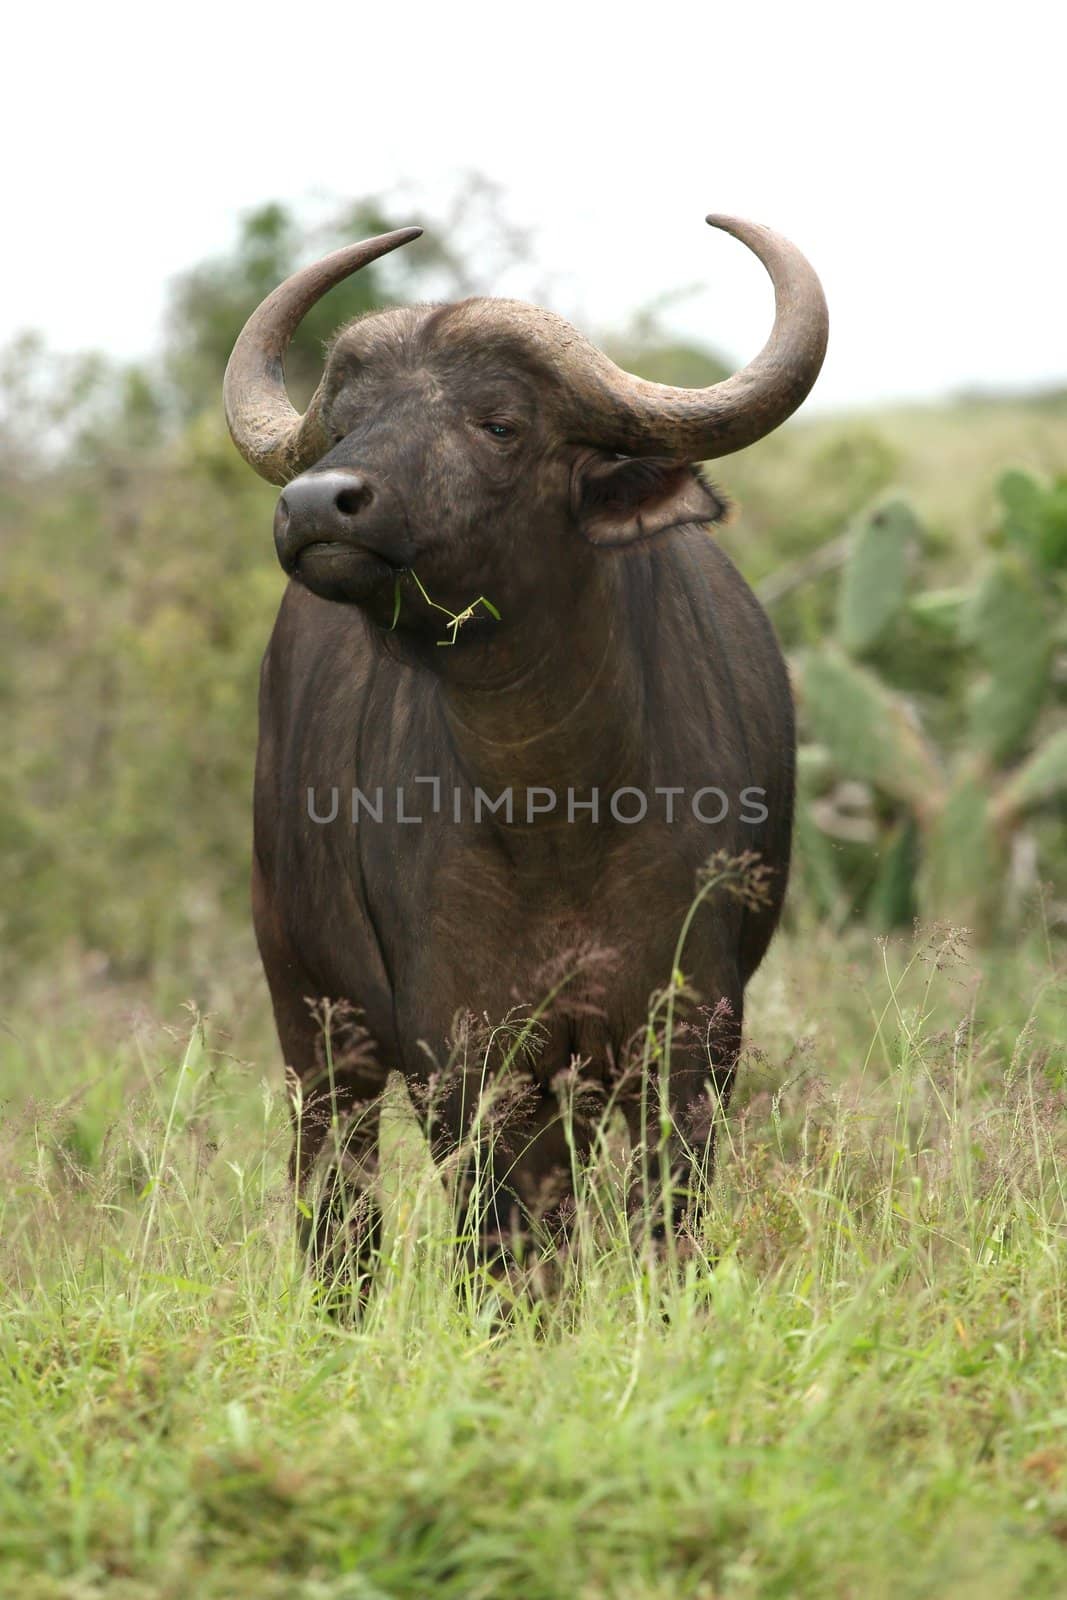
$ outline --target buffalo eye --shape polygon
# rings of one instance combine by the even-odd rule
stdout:
[[[495,420],[482,421],[481,426],[483,430],[495,439],[503,441],[513,439],[516,435],[516,429],[511,424]]]

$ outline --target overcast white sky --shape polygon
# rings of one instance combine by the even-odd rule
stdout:
[[[942,393],[965,385],[1018,386],[1067,381],[1064,8],[1046,0],[991,6],[908,0],[878,7],[813,0],[598,5],[544,0],[524,4],[296,3],[68,4],[21,7],[6,26],[7,67],[0,111],[7,224],[0,338],[35,325],[57,346],[139,355],[153,348],[171,275],[232,242],[238,213],[270,197],[321,208],[325,197],[351,200],[408,182],[444,196],[462,171],[479,168],[506,186],[508,214],[535,225],[539,263],[556,278],[556,304],[593,327],[609,325],[669,287],[700,281],[707,288],[675,311],[674,322],[743,361],[757,351],[770,325],[771,296],[761,269],[737,243],[703,226],[709,209],[756,217],[795,238],[821,273],[831,307],[831,350],[816,395],[822,407]]]

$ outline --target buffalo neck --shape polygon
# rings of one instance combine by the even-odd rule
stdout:
[[[625,593],[625,562],[611,558],[597,561],[594,571],[555,604],[540,610],[530,626],[519,621],[487,646],[475,672],[459,658],[441,663],[440,686],[445,717],[456,755],[469,783],[493,797],[511,790],[516,828],[529,832],[528,805],[548,805],[537,790],[549,790],[557,798],[554,810],[536,813],[535,828],[555,828],[567,819],[569,790],[578,803],[598,792],[600,809],[606,811],[611,794],[620,787],[640,787],[644,780],[644,689],[641,657],[629,635],[630,616]],[[575,811],[579,834],[592,815],[579,806]]]

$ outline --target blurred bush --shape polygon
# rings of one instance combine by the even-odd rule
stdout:
[[[8,734],[0,780],[0,868],[6,887],[0,930],[5,975],[88,955],[117,978],[180,971],[188,985],[249,943],[247,887],[257,671],[283,584],[270,544],[274,493],[237,459],[219,415],[220,378],[235,334],[258,300],[297,264],[349,238],[409,221],[409,213],[370,203],[309,234],[283,206],[264,207],[245,219],[234,252],[176,280],[162,353],[133,367],[89,355],[60,360],[29,335],[0,355],[0,534],[4,554],[0,694]],[[992,933],[1010,926],[1009,903],[1047,877],[1065,894],[1063,614],[1067,486],[1018,472],[1002,477],[995,515],[991,488],[1003,465],[1062,471],[1067,457],[1067,407],[967,401],[940,411],[794,424],[715,470],[742,508],[724,537],[762,593],[795,663],[803,739],[796,889],[829,917],[866,916],[884,927],[913,914],[964,915]],[[314,384],[323,341],[347,316],[394,301],[485,292],[524,257],[526,235],[502,222],[497,191],[474,180],[417,250],[399,252],[332,293],[305,323],[288,364],[298,398]],[[725,369],[715,354],[671,336],[656,305],[603,340],[619,360],[665,382],[712,382]]]

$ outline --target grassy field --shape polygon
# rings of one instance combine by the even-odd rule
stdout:
[[[391,1091],[383,1182],[388,1224],[377,1286],[361,1322],[330,1317],[301,1266],[286,1168],[290,1127],[281,1065],[248,921],[247,868],[256,671],[281,587],[268,539],[274,496],[239,463],[215,417],[154,450],[116,442],[39,480],[13,469],[0,484],[0,530],[9,558],[0,693],[9,731],[0,781],[0,869],[12,888],[0,919],[0,979],[11,993],[0,1017],[0,1594],[25,1600],[453,1597],[457,1600],[673,1600],[677,1597],[1029,1597],[1067,1594],[1067,990],[1062,901],[1049,894],[1021,932],[1006,908],[984,951],[944,927],[883,943],[859,926],[819,926],[796,873],[788,923],[750,990],[746,1050],[699,1245],[676,1267],[630,1245],[617,1210],[617,1138],[578,1206],[581,1249],[554,1298],[501,1311],[495,1290],[462,1264],[400,1087]],[[756,585],[807,559],[886,493],[908,494],[925,529],[924,582],[969,583],[999,522],[995,483],[1008,466],[1053,476],[1067,463],[1067,403],[972,401],[788,426],[714,474],[740,507],[723,538]],[[834,625],[833,572],[773,603],[774,624],[791,650]]]
[[[777,943],[751,991],[748,1050],[710,1198],[702,1246],[675,1272],[629,1247],[609,1205],[610,1173],[582,1201],[583,1259],[550,1303],[518,1305],[504,1324],[492,1293],[454,1260],[436,1193],[395,1092],[386,1133],[388,1224],[379,1284],[360,1325],[329,1317],[299,1266],[286,1173],[288,1114],[258,978],[240,979],[226,1010],[204,1024],[180,1010],[161,1023],[105,986],[70,1009],[60,991],[13,1008],[3,1040],[0,1442],[0,1592],[30,1600],[255,1595],[329,1600],[427,1596],[645,1600],[681,1596],[1057,1596],[1067,1589],[1067,1257],[1065,1223],[1067,981],[1039,927],[1009,954],[980,958],[944,928],[894,944],[797,925]]]

